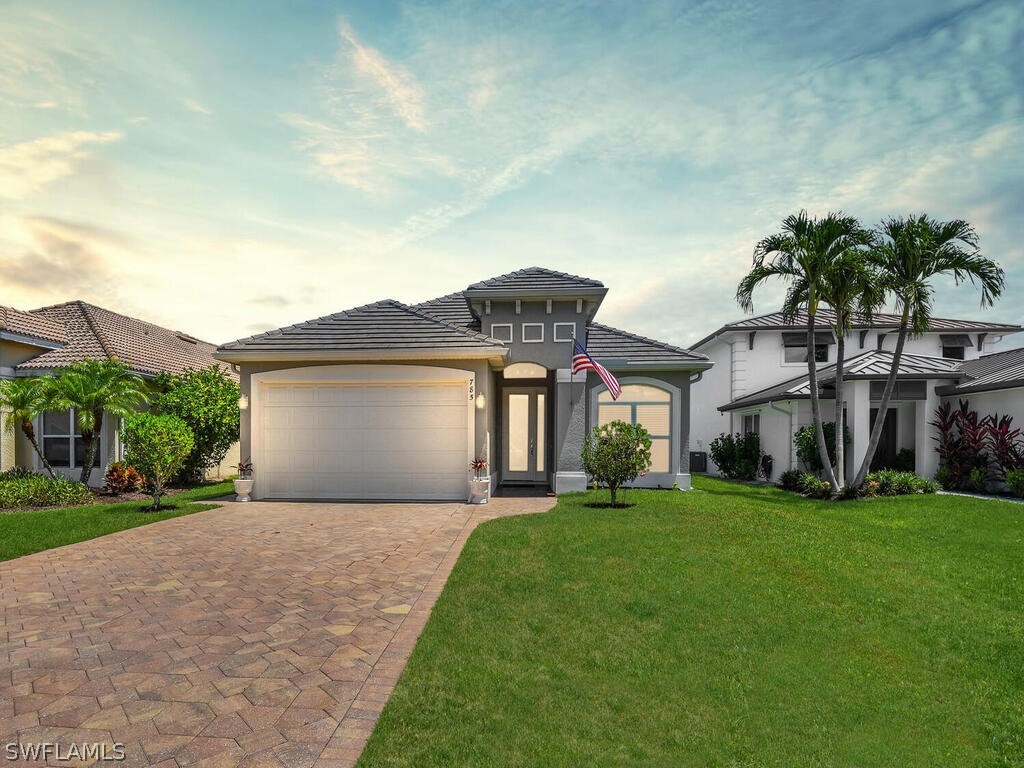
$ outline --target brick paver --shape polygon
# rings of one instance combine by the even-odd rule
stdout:
[[[128,766],[343,766],[355,763],[470,532],[482,519],[549,510],[554,500],[542,498],[498,498],[483,506],[452,504],[313,504],[260,502],[223,508],[154,524],[0,564],[0,750],[9,743],[126,744]]]

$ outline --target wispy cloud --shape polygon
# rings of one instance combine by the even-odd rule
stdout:
[[[213,115],[213,111],[195,99],[189,98],[182,99],[182,104],[188,111],[207,116]]]
[[[0,195],[15,199],[25,198],[58,179],[71,175],[79,165],[90,153],[88,148],[93,145],[110,143],[121,139],[122,133],[115,131],[103,132],[75,131],[56,134],[28,141],[0,147]]]
[[[377,50],[361,42],[350,25],[343,19],[338,22],[338,34],[344,44],[338,56],[352,65],[361,80],[371,87],[376,87],[383,98],[393,111],[407,126],[421,132],[426,130],[425,97],[423,89],[412,75],[403,67],[389,60]]]

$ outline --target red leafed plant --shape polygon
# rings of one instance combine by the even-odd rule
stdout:
[[[123,462],[114,462],[108,468],[105,474],[105,489],[110,493],[116,495],[138,492],[142,489],[144,481],[140,474],[131,466]]]
[[[933,438],[938,442],[937,450],[940,456],[940,479],[948,489],[962,488],[971,481],[971,475],[976,469],[987,473],[989,463],[986,451],[988,440],[989,425],[993,417],[979,418],[976,411],[971,410],[967,401],[961,400],[955,410],[949,403],[943,403],[935,412],[935,421],[930,423],[938,430],[938,436]]]
[[[485,457],[475,457],[470,463],[469,467],[474,473],[476,479],[480,479],[483,472],[487,469],[488,463]]]
[[[1021,428],[1012,428],[1013,418],[1007,415],[999,416],[994,414],[989,420],[986,426],[986,440],[988,453],[994,465],[993,470],[1000,480],[1005,479],[1006,473],[1013,470],[1018,470],[1024,467],[1024,447],[1020,438]]]

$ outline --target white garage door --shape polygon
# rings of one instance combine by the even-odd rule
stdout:
[[[256,466],[261,498],[327,499],[465,499],[467,492],[468,407],[465,383],[372,383],[264,384],[261,393],[261,466]]]

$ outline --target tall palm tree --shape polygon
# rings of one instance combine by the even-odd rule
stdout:
[[[98,436],[101,432],[105,413],[120,418],[128,415],[148,401],[146,386],[142,378],[130,372],[126,365],[110,360],[86,360],[64,369],[52,382],[53,398],[53,408],[63,410],[74,408],[76,425],[82,439],[85,456],[80,482],[88,484],[99,446]]]
[[[830,279],[829,272],[838,269],[837,263],[864,247],[863,228],[856,219],[837,212],[829,212],[823,219],[812,218],[803,210],[784,219],[781,232],[765,237],[755,246],[752,270],[740,281],[735,297],[745,312],[753,312],[753,292],[757,286],[774,278],[790,283],[783,306],[783,317],[788,322],[793,322],[801,309],[807,314],[807,359],[811,406],[818,449],[827,479],[837,494],[841,489],[828,453],[823,428],[817,374],[817,362],[814,354],[816,321],[819,309],[828,302],[827,291]],[[840,442],[843,430],[837,430]]]
[[[21,429],[39,457],[42,465],[52,478],[56,476],[39,444],[33,424],[34,420],[50,408],[50,398],[49,391],[42,380],[37,378],[16,378],[0,380],[0,411],[7,411],[4,426],[7,430]]]
[[[918,336],[930,329],[933,289],[929,281],[939,275],[952,276],[956,285],[968,280],[981,288],[981,307],[992,306],[1004,289],[1004,272],[1000,266],[980,253],[978,236],[974,228],[965,220],[937,221],[923,214],[892,218],[883,221],[879,229],[879,243],[872,253],[872,261],[884,276],[884,287],[892,294],[901,317],[891,369],[879,403],[878,416],[872,428],[866,454],[855,478],[854,487],[861,487],[869,470],[878,446],[895,383],[907,335]]]

